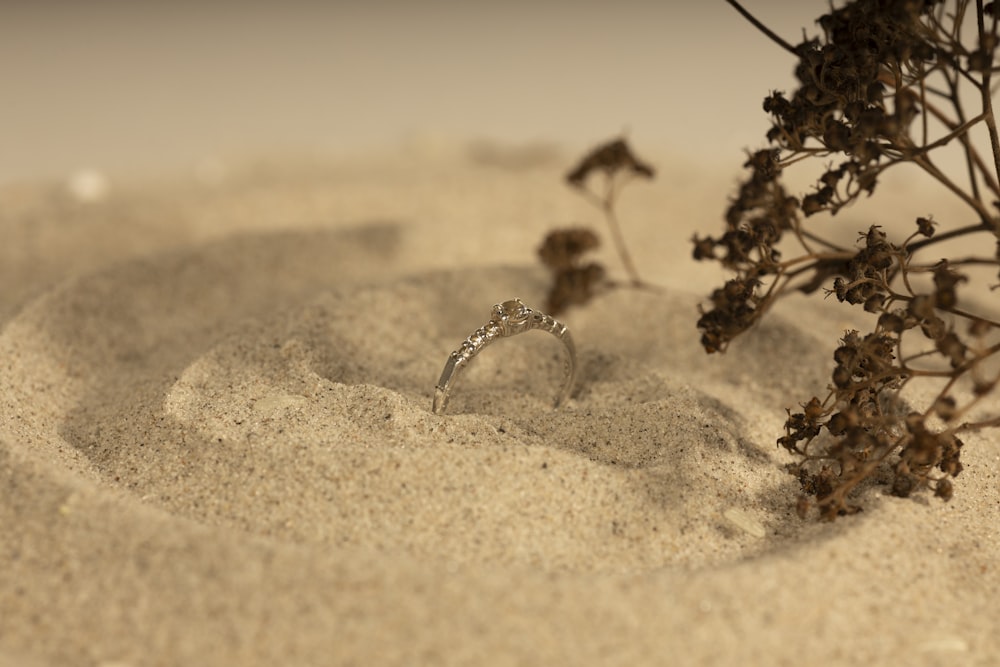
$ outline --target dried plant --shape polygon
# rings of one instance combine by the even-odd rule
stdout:
[[[893,493],[902,497],[926,488],[945,501],[952,497],[953,479],[961,470],[962,433],[1000,425],[1000,414],[983,413],[982,398],[993,394],[999,378],[990,367],[1000,351],[1000,322],[988,307],[967,296],[976,286],[993,288],[1000,257],[1000,143],[991,101],[997,43],[997,5],[965,0],[854,0],[818,18],[822,36],[791,47],[731,0],[734,6],[796,58],[798,87],[789,95],[774,91],[763,102],[772,119],[767,148],[752,154],[744,165],[749,172],[727,209],[723,234],[694,238],[694,258],[718,262],[733,275],[712,294],[697,323],[706,352],[723,352],[734,338],[758,322],[777,300],[790,292],[823,293],[871,313],[871,330],[843,333],[835,350],[831,385],[823,398],[812,397],[789,415],[779,444],[798,458],[790,468],[801,484],[800,515],[816,512],[826,520],[858,511],[856,492],[860,483],[887,473]],[[876,191],[881,175],[900,166],[924,173],[964,206],[969,218],[954,225],[919,217],[897,238],[891,237],[892,219],[859,231],[856,245],[835,243],[806,224],[817,216],[830,216]],[[801,197],[789,195],[782,178],[791,166],[820,165],[815,189]],[[946,241],[979,236],[989,254],[941,258]],[[927,405],[910,406],[902,393],[924,383],[935,396]],[[958,173],[947,173],[937,165],[945,147],[965,157]]]
[[[615,209],[618,194],[633,177],[654,178],[655,172],[653,168],[636,157],[624,139],[618,138],[590,150],[566,176],[566,181],[603,213],[619,255],[633,287],[650,287],[638,274],[625,243]],[[548,234],[538,252],[542,262],[553,272],[553,282],[549,290],[547,308],[552,315],[558,314],[571,305],[583,304],[590,300],[601,287],[614,287],[618,284],[608,280],[604,267],[596,262],[582,263],[581,255],[598,247],[600,242],[595,232],[585,228],[573,227],[553,231]],[[595,172],[601,180],[600,192],[591,189],[588,184]]]
[[[547,313],[558,314],[565,311],[569,306],[584,304],[594,296],[599,286],[604,282],[606,274],[604,267],[598,262],[582,263],[581,256],[586,252],[597,247],[600,241],[594,232],[586,228],[567,228],[550,232],[546,237],[538,252],[542,262],[553,272],[553,281],[547,297]]]

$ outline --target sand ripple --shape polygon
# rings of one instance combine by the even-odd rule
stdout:
[[[284,541],[405,553],[458,563],[518,564],[541,568],[630,570],[674,564],[701,566],[744,558],[781,544],[797,525],[787,511],[794,489],[758,436],[777,423],[729,408],[734,379],[701,353],[688,326],[677,326],[676,312],[694,310],[690,295],[614,292],[568,318],[581,348],[580,383],[568,408],[554,412],[548,407],[560,375],[560,346],[541,332],[499,342],[479,356],[456,388],[448,416],[430,414],[432,387],[445,358],[467,333],[484,322],[492,303],[515,295],[537,304],[544,284],[537,270],[498,268],[473,273],[429,273],[346,287],[327,282],[328,268],[287,280],[281,271],[286,262],[316,261],[316,240],[294,236],[234,241],[224,247],[129,263],[59,289],[9,327],[5,343],[50,375],[12,375],[12,393],[37,402],[39,383],[62,389],[36,425],[39,441],[75,471],[169,513]],[[367,256],[389,253],[392,231],[372,229],[326,238],[327,262],[353,262],[352,275]],[[738,529],[723,514],[736,507],[767,531],[766,541]],[[805,349],[809,340],[780,323],[770,334]],[[744,372],[753,371],[754,350],[747,350]],[[626,324],[652,321],[652,330]],[[702,377],[697,388],[682,378]]]

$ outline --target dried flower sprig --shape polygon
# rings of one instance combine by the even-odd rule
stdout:
[[[616,250],[619,255],[633,286],[639,287],[644,285],[627,249],[615,209],[617,198],[623,187],[634,177],[651,179],[656,175],[653,167],[638,159],[624,139],[619,138],[597,147],[587,154],[574,169],[567,174],[566,179],[569,184],[576,188],[603,213],[612,235]],[[595,172],[601,173],[603,177],[603,191],[599,194],[588,187],[588,177]]]
[[[694,258],[718,262],[734,275],[713,293],[698,322],[706,352],[724,351],[734,338],[757,323],[778,298],[793,291],[812,293],[822,289],[840,302],[860,306],[874,318],[871,332],[847,331],[836,348],[830,386],[825,398],[812,397],[789,415],[779,444],[799,458],[790,468],[801,484],[800,514],[816,510],[826,520],[858,511],[854,491],[881,470],[891,475],[891,492],[902,497],[925,487],[946,501],[953,495],[953,479],[961,470],[962,433],[1000,425],[1000,414],[970,417],[1000,380],[986,369],[1000,351],[998,318],[986,309],[959,298],[976,265],[1000,267],[1000,143],[992,106],[992,80],[998,44],[998,5],[968,0],[852,0],[817,20],[823,35],[792,47],[751,17],[778,44],[796,56],[798,87],[790,96],[773,91],[763,103],[773,122],[767,137],[769,147],[751,154],[744,165],[749,172],[726,211],[723,234],[694,238]],[[902,239],[891,239],[885,228],[874,225],[860,232],[858,244],[847,247],[816,234],[805,221],[816,214],[832,215],[876,191],[881,175],[904,164],[925,173],[964,205],[972,218],[967,224],[947,226],[922,216]],[[983,235],[996,250],[991,256],[929,260],[927,250],[953,238]],[[825,164],[813,191],[800,198],[790,195],[782,184],[783,172],[795,164]],[[908,407],[901,393],[914,382],[935,383],[936,397],[923,408]],[[942,147],[957,146],[964,157],[964,174],[945,173],[935,160]],[[979,107],[973,114],[966,109],[971,92]],[[990,144],[986,149],[977,138],[983,127]],[[750,15],[733,0],[727,0],[746,16]]]
[[[604,267],[596,262],[583,263],[581,259],[582,255],[599,246],[599,239],[593,231],[585,228],[570,228],[549,232],[538,252],[542,262],[553,272],[553,281],[547,297],[547,312],[557,314],[564,312],[570,305],[581,305],[592,299],[605,278],[606,273]]]
[[[628,275],[632,287],[648,288],[652,286],[642,280],[627,249],[615,209],[617,198],[625,184],[635,177],[650,179],[656,174],[654,168],[637,157],[624,139],[618,138],[598,146],[586,154],[566,176],[567,183],[576,189],[592,204],[602,212],[611,232],[616,250]],[[542,262],[553,271],[553,281],[548,298],[549,313],[558,314],[571,305],[583,304],[590,300],[601,286],[617,286],[612,282],[607,281],[605,268],[597,262],[581,263],[580,255],[599,246],[599,239],[595,233],[587,229],[576,227],[551,231],[538,251]],[[589,188],[591,176],[596,173],[602,180],[600,193]]]

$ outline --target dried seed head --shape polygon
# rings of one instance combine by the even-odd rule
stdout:
[[[552,231],[546,236],[541,247],[537,251],[543,263],[550,268],[558,270],[567,269],[575,267],[583,254],[598,247],[600,243],[596,234],[588,228],[569,228]]]
[[[606,176],[611,177],[620,172],[625,172],[651,179],[655,174],[655,170],[649,165],[636,157],[624,139],[616,139],[595,148],[582,159],[575,168],[568,173],[566,178],[569,183],[576,187],[582,187],[590,174],[595,171],[603,172]]]

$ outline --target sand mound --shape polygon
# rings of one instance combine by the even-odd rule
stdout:
[[[518,296],[531,306],[544,302],[545,275],[539,268],[487,262],[443,271],[416,251],[433,245],[420,225],[368,224],[357,227],[255,230],[129,255],[48,287],[26,288],[0,334],[0,459],[4,568],[0,568],[0,664],[660,664],[681,650],[699,664],[797,664],[806,653],[827,665],[904,656],[908,665],[994,655],[994,606],[997,444],[980,435],[968,438],[967,466],[950,505],[882,498],[878,485],[866,489],[866,514],[830,525],[802,523],[791,509],[798,490],[773,442],[783,423],[782,406],[793,406],[826,385],[827,332],[840,323],[819,306],[794,302],[722,357],[703,354],[691,323],[700,296],[674,288],[657,291],[613,290],[565,317],[580,351],[580,379],[567,406],[555,412],[549,407],[560,381],[562,351],[556,340],[538,331],[496,343],[481,353],[456,385],[447,415],[430,412],[434,384],[449,352],[488,318],[491,304]],[[680,268],[664,283],[684,283]]]

